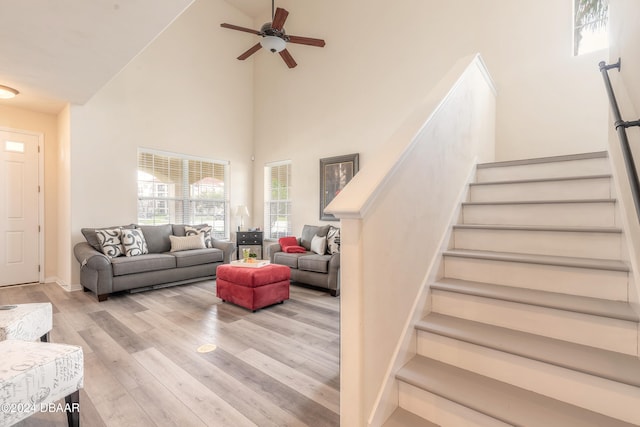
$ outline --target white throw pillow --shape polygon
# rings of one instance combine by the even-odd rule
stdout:
[[[124,253],[127,257],[136,256],[148,253],[148,249],[144,235],[140,229],[121,229],[121,239],[122,245],[124,249]]]
[[[315,254],[324,255],[326,251],[327,240],[326,237],[321,237],[317,235],[315,235],[312,239],[310,247],[311,251],[317,253]]]
[[[171,248],[171,252],[183,251],[193,249],[205,249],[204,236],[203,234],[197,234],[197,235],[181,237],[177,236],[170,235]]]
[[[121,228],[114,228],[112,229],[103,229],[95,230],[96,235],[101,248],[103,253],[108,256],[112,258],[118,257],[124,253],[124,250],[121,241]]]

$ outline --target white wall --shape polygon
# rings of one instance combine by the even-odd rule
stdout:
[[[219,23],[230,22],[251,27],[251,20],[222,0],[202,0],[196,2],[163,33],[84,106],[72,106],[70,134],[71,143],[70,202],[72,243],[84,240],[79,230],[83,227],[94,227],[137,222],[137,149],[143,147],[196,156],[230,161],[231,206],[248,203],[251,197],[253,170],[251,161],[253,129],[253,71],[251,66],[234,59],[241,52],[247,49],[247,42],[235,32],[221,28]],[[72,283],[79,283],[79,265],[72,259]]]
[[[572,0],[515,1],[511,0],[462,0],[447,2],[433,0],[359,1],[354,2],[297,0],[283,0],[278,4],[291,12],[285,27],[288,33],[326,39],[326,48],[290,45],[289,49],[299,65],[290,71],[278,56],[262,51],[256,54],[255,134],[256,172],[268,162],[286,159],[293,160],[293,230],[300,231],[304,223],[318,223],[319,158],[358,152],[363,167],[456,59],[478,52],[482,54],[495,80],[498,91],[497,160],[603,150],[606,146],[606,100],[596,65],[606,52],[575,58],[572,54]],[[255,173],[254,219],[262,219],[262,173]],[[255,26],[269,19],[263,16]]]
[[[638,48],[638,42],[640,38],[640,4],[634,0],[610,0],[610,32],[611,54],[607,63],[612,64],[621,58],[621,65],[620,72],[612,68],[609,72],[623,121],[634,121],[640,119],[640,82],[638,78],[640,74],[640,52]],[[629,182],[621,151],[619,137],[615,129],[612,116],[609,125],[609,144],[614,173],[618,187],[617,197],[622,208],[622,218],[624,223],[630,255],[629,260],[634,274],[630,289],[630,298],[638,313],[640,313],[640,225],[631,194]],[[627,129],[627,135],[634,158],[636,169],[640,169],[640,127],[632,127]]]

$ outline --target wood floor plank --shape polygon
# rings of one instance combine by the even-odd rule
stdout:
[[[215,358],[216,352],[224,350],[218,349],[209,353],[198,353],[196,348],[189,344],[185,345],[180,336],[174,336],[169,339],[158,339],[163,343],[156,348],[190,374],[195,377],[204,385],[219,396],[253,422],[262,427],[280,427],[284,426],[301,427],[306,425],[271,401],[270,397],[255,391],[211,362],[211,358]],[[166,331],[156,330],[148,332],[153,337],[165,335]]]
[[[54,314],[51,341],[82,346],[85,359],[85,387],[81,391],[81,423],[86,426],[220,426],[223,419],[230,425],[257,425],[261,427],[335,427],[339,426],[339,318],[340,300],[320,290],[291,286],[291,299],[282,304],[265,308],[254,313],[241,307],[223,302],[215,296],[215,282],[210,280],[175,287],[136,293],[119,293],[100,303],[91,292],[66,292],[56,284],[38,284],[0,288],[0,304],[43,302],[52,302]],[[21,427],[42,426],[67,426],[64,414],[35,414],[21,423]],[[209,343],[217,345],[215,352],[199,353],[197,347]],[[312,394],[313,387],[319,387],[322,393]]]
[[[303,374],[292,369],[288,366],[259,352],[254,349],[249,349],[237,356],[248,363],[293,389],[321,404],[336,413],[339,413],[340,396],[338,391]]]
[[[136,359],[180,400],[205,422],[212,422],[222,427],[226,426],[233,427],[253,426],[257,425],[248,419],[219,396],[211,391],[200,382],[154,348],[150,348],[138,352],[133,355]]]

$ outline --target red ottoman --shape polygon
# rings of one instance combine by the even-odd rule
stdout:
[[[253,311],[289,299],[290,268],[282,265],[270,264],[262,267],[252,268],[235,266],[227,264],[217,266],[216,279],[217,297],[221,299],[249,309]]]

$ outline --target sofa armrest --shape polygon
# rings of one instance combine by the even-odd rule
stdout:
[[[265,249],[265,252],[268,256],[269,261],[274,264],[274,257],[277,252],[282,252],[282,248],[280,244],[277,242],[272,242],[265,246],[264,251]]]
[[[214,239],[213,242],[213,247],[222,250],[224,255],[223,258],[223,263],[228,264],[231,262],[232,255],[235,253],[236,247],[235,243],[231,241],[218,240]]]
[[[96,270],[102,270],[111,269],[111,261],[107,256],[93,248],[88,242],[80,242],[74,246],[74,254],[81,266],[81,269],[87,267]]]

